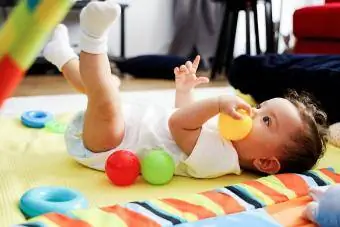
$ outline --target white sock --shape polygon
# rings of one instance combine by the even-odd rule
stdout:
[[[61,71],[61,68],[69,61],[75,58],[78,58],[77,54],[76,54],[72,48],[69,43],[69,39],[67,27],[63,24],[59,24],[55,29],[51,40],[48,42],[43,51],[43,55],[46,59],[47,60],[53,64]]]
[[[80,43],[80,47],[82,51],[93,54],[101,54],[107,52],[107,38],[110,27],[112,25],[116,18],[120,16],[120,5],[116,4],[114,0],[108,0],[104,2],[95,1],[90,3],[84,8],[82,10],[80,14],[80,27],[82,33]]]

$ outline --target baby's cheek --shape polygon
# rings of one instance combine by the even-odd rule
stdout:
[[[276,139],[272,137],[272,136],[268,130],[268,128],[264,128],[263,124],[261,124],[261,122],[254,121],[253,126],[251,131],[246,139],[248,140],[247,142],[248,146],[251,150],[252,156],[252,158],[257,158],[265,156],[270,155],[269,152],[270,153],[274,152],[275,142]]]
[[[262,132],[261,126],[257,120],[255,119],[254,119],[252,124],[252,128],[249,134],[249,137],[256,138],[258,138],[259,136],[259,139]]]

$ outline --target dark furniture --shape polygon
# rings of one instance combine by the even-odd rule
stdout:
[[[251,50],[250,39],[250,15],[252,10],[254,17],[254,27],[255,33],[256,51],[257,55],[261,53],[259,38],[258,17],[257,6],[258,2],[262,2],[265,4],[266,24],[266,30],[267,44],[266,53],[271,53],[275,52],[274,37],[274,32],[272,16],[272,5],[271,0],[214,0],[223,4],[224,10],[224,15],[222,24],[220,29],[220,33],[215,55],[212,67],[211,78],[214,79],[217,73],[221,73],[223,69],[228,70],[233,59],[234,48],[237,24],[238,19],[238,15],[240,11],[245,11],[246,17],[246,54],[250,54]]]
[[[231,66],[228,77],[230,84],[245,94],[250,94],[258,103],[276,97],[281,97],[287,94],[288,89],[296,90],[297,92],[306,91],[314,96],[328,116],[329,123],[340,122],[340,113],[338,103],[340,99],[340,55],[316,55],[272,54],[253,56],[243,55],[236,58]]]

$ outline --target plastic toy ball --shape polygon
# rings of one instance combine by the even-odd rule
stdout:
[[[140,173],[140,163],[138,158],[135,154],[130,151],[124,150],[119,150],[110,155],[106,162],[105,169],[105,171],[109,179],[110,179],[112,183],[118,186],[127,186],[133,184],[136,180]]]
[[[220,114],[219,116],[218,123],[218,129],[222,137],[227,140],[235,141],[244,139],[250,132],[252,128],[252,121],[251,117],[247,114],[247,112],[243,110],[241,110],[237,111],[242,114],[243,118],[239,120],[237,120],[228,115],[224,114]]]
[[[144,157],[141,162],[142,170],[142,175],[145,180],[151,184],[156,185],[162,185],[166,184],[172,180],[175,170],[175,164],[171,156],[166,152],[162,149],[154,149],[147,153]]]

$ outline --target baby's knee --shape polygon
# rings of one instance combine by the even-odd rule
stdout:
[[[90,101],[88,103],[87,109],[84,116],[92,118],[96,121],[101,121],[110,122],[115,120],[116,118],[121,117],[119,110],[117,110],[116,106],[111,100],[107,100],[103,99],[104,100],[96,99],[98,100]]]

